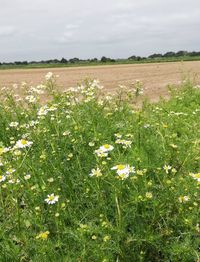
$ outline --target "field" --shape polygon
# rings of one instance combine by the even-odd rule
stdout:
[[[5,88],[1,89],[0,122],[0,262],[36,262],[40,261],[83,262],[135,262],[139,261],[150,262],[198,262],[200,258],[200,214],[199,210],[200,198],[200,86],[192,79],[185,79],[181,84],[182,72],[199,72],[200,62],[192,63],[183,63],[130,66],[101,67],[78,69],[53,69],[54,73],[60,75],[60,79],[53,74],[43,69],[37,70],[0,71],[1,82],[8,85],[14,82],[28,81],[13,88]],[[144,91],[151,99],[157,99],[160,94],[168,95],[168,99],[149,104],[143,94],[143,84],[146,89]],[[97,80],[86,80],[75,87],[76,81],[86,77],[98,77],[112,94],[108,94]],[[57,88],[57,82],[75,86],[66,90]],[[169,82],[177,84],[169,86],[168,93],[165,86]],[[118,83],[131,85],[116,88]],[[48,101],[45,105],[43,97],[48,97]],[[142,104],[138,108],[138,100]],[[36,85],[31,86],[30,81]]]
[[[92,79],[99,79],[108,91],[112,91],[117,89],[119,84],[125,85],[129,85],[138,80],[143,81],[144,93],[153,101],[157,101],[160,96],[167,96],[167,90],[166,86],[169,84],[179,84],[184,78],[189,76],[193,79],[194,75],[198,80],[200,77],[200,61],[195,61],[191,62],[181,62],[159,63],[143,64],[121,65],[115,65],[83,67],[63,68],[52,68],[51,71],[59,75],[58,84],[62,90],[68,87],[75,86],[78,82],[83,80],[88,77]],[[25,81],[29,84],[38,84],[42,81],[43,77],[49,70],[48,68],[46,69],[28,69],[0,70],[0,86],[10,86],[14,83],[18,83]]]

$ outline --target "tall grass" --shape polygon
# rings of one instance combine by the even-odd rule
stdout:
[[[0,261],[70,261],[89,262],[100,261],[105,262],[118,261],[179,261],[192,262],[199,261],[199,238],[200,230],[199,221],[200,149],[200,89],[188,81],[176,90],[171,90],[171,99],[154,104],[144,102],[142,108],[133,107],[140,95],[141,86],[138,82],[131,90],[122,89],[114,96],[104,95],[98,82],[88,80],[84,83],[63,93],[57,91],[55,77],[49,73],[43,85],[29,88],[25,83],[21,84],[26,96],[22,99],[4,89],[1,93],[0,116],[0,218]],[[44,105],[39,101],[44,94],[52,99]]]

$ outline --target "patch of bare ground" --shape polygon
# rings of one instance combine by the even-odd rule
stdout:
[[[15,83],[20,83],[24,81],[31,85],[35,85],[44,80],[44,75],[50,71],[59,76],[58,83],[59,88],[66,89],[73,86],[87,78],[95,79],[99,79],[101,83],[105,86],[105,90],[111,92],[116,91],[119,85],[120,84],[130,86],[135,80],[139,80],[143,82],[144,91],[144,95],[150,98],[151,101],[157,101],[161,95],[163,97],[168,97],[168,91],[167,86],[171,84],[175,85],[180,83],[185,78],[189,77],[199,83],[200,75],[200,61],[196,61],[192,62],[155,63],[147,64],[116,65],[96,66],[90,67],[56,68],[32,69],[0,70],[0,87],[7,86],[11,87]]]

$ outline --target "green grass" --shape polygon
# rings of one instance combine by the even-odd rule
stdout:
[[[34,89],[23,86],[25,97],[21,102],[12,94],[2,91],[0,110],[0,140],[1,144],[0,155],[1,168],[0,179],[0,261],[34,261],[78,261],[82,262],[143,261],[169,261],[196,262],[199,258],[199,184],[196,178],[200,171],[200,90],[187,80],[177,90],[171,89],[171,100],[152,104],[145,101],[140,109],[135,106],[140,98],[141,85],[138,81],[133,90],[121,90],[113,97],[104,95],[97,82],[88,80],[78,89],[60,93],[56,89],[55,78],[50,75],[45,84]],[[45,107],[40,105],[38,92],[44,90],[52,98]],[[54,204],[48,204],[45,200],[50,193],[57,197]],[[130,165],[122,172],[123,166],[117,166],[118,170],[111,169],[117,165]]]
[[[173,62],[192,61],[200,61],[200,57],[198,56],[194,57],[188,56],[183,56],[181,57],[157,58],[151,59],[153,58],[149,58],[143,59],[139,61],[124,59],[118,59],[114,62],[105,62],[107,63],[101,62],[90,62],[84,61],[86,62],[68,63],[39,63],[24,65],[0,65],[0,70],[15,69],[28,69],[47,68],[58,68],[73,67],[92,66],[112,65],[135,64],[154,63]]]

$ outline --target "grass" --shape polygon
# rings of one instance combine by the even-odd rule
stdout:
[[[200,61],[200,57],[198,56],[194,57],[188,56],[182,56],[180,57],[173,57],[165,58],[167,57],[161,58],[149,58],[143,59],[139,61],[124,59],[118,59],[114,62],[100,62],[102,61],[96,62],[90,62],[86,61],[74,63],[36,63],[25,65],[0,65],[0,70],[15,69],[28,69],[47,68],[61,68],[70,67],[99,66],[111,65],[136,64],[155,63],[175,62],[190,61]]]
[[[156,104],[149,104],[145,99],[141,108],[136,107],[142,87],[138,81],[131,90],[123,88],[114,96],[104,95],[97,81],[86,80],[84,84],[63,93],[56,91],[56,79],[49,72],[43,85],[30,88],[22,84],[25,95],[22,99],[4,89],[1,93],[0,119],[0,219],[1,223],[0,234],[0,261],[70,261],[88,262],[137,261],[170,261],[195,262],[199,260],[199,236],[200,232],[199,213],[200,131],[200,88],[187,80],[178,88],[170,89],[171,97],[169,101],[162,100]],[[45,95],[50,98],[46,105],[41,105],[40,99]]]

